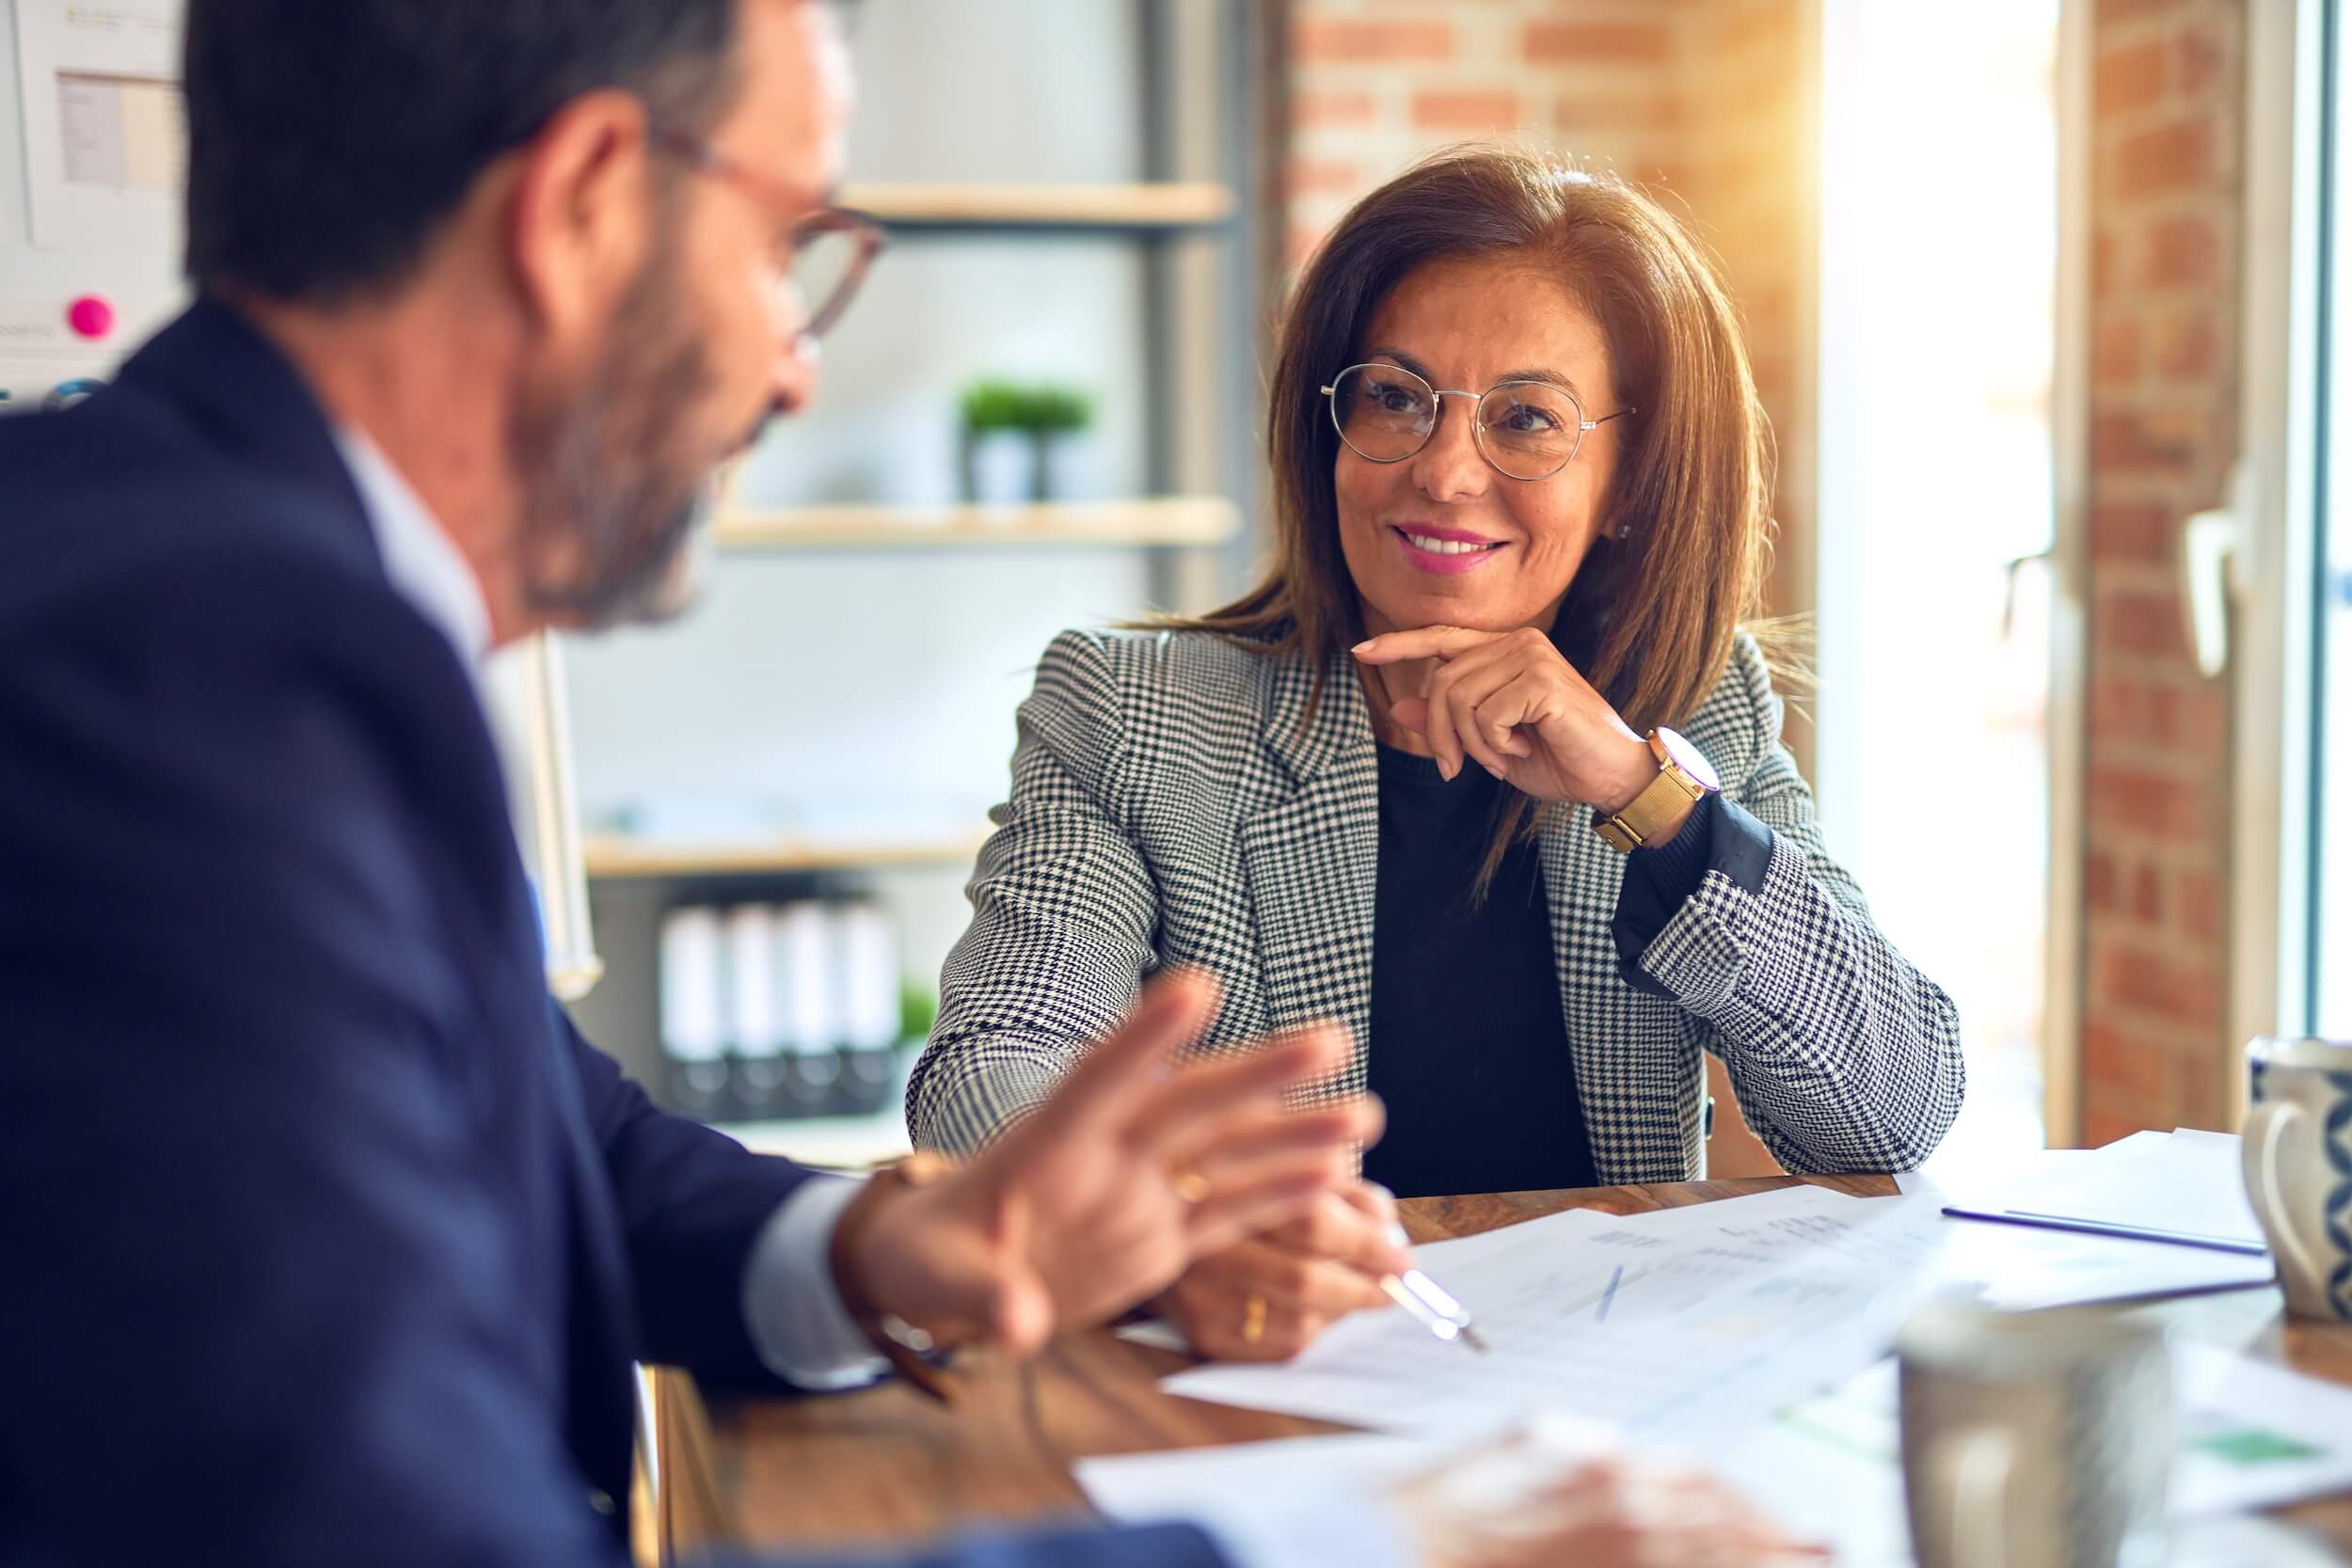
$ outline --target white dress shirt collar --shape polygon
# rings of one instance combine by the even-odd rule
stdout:
[[[485,598],[473,569],[423,501],[378,447],[359,429],[339,424],[333,427],[333,436],[362,500],[388,577],[394,588],[449,639],[468,671],[477,670],[491,649],[490,617]]]

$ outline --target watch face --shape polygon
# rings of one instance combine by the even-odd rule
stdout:
[[[1673,764],[1696,781],[1710,793],[1720,791],[1720,783],[1716,772],[1701,752],[1677,732],[1661,726],[1655,733],[1657,739]]]

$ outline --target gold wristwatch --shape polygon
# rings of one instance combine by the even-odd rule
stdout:
[[[1657,777],[1634,800],[1613,816],[1595,818],[1595,832],[1622,854],[1660,840],[1662,829],[1688,806],[1721,789],[1718,777],[1704,756],[1678,733],[1662,727],[1651,730],[1645,739],[1661,768]]]

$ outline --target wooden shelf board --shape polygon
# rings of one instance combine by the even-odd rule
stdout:
[[[841,201],[900,228],[1043,228],[1126,230],[1187,228],[1219,224],[1232,216],[1237,204],[1231,187],[1212,182],[1165,182],[1127,184],[898,183],[853,186],[846,189]]]
[[[717,542],[725,549],[817,549],[962,548],[1060,546],[1210,546],[1227,543],[1238,535],[1242,522],[1236,506],[1220,497],[1181,497],[1099,503],[1051,503],[1001,507],[946,506],[917,508],[846,505],[726,513],[718,524]]]
[[[581,844],[585,874],[592,879],[644,879],[738,875],[780,875],[887,868],[970,865],[986,835],[977,832],[966,837],[869,844],[811,842],[786,838],[737,841],[664,841],[624,835],[587,835]]]

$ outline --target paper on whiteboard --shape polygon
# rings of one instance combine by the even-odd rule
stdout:
[[[42,248],[125,245],[172,248],[178,242],[185,157],[185,135],[179,84],[182,0],[15,0],[17,59],[24,119],[25,171],[33,243]]]

